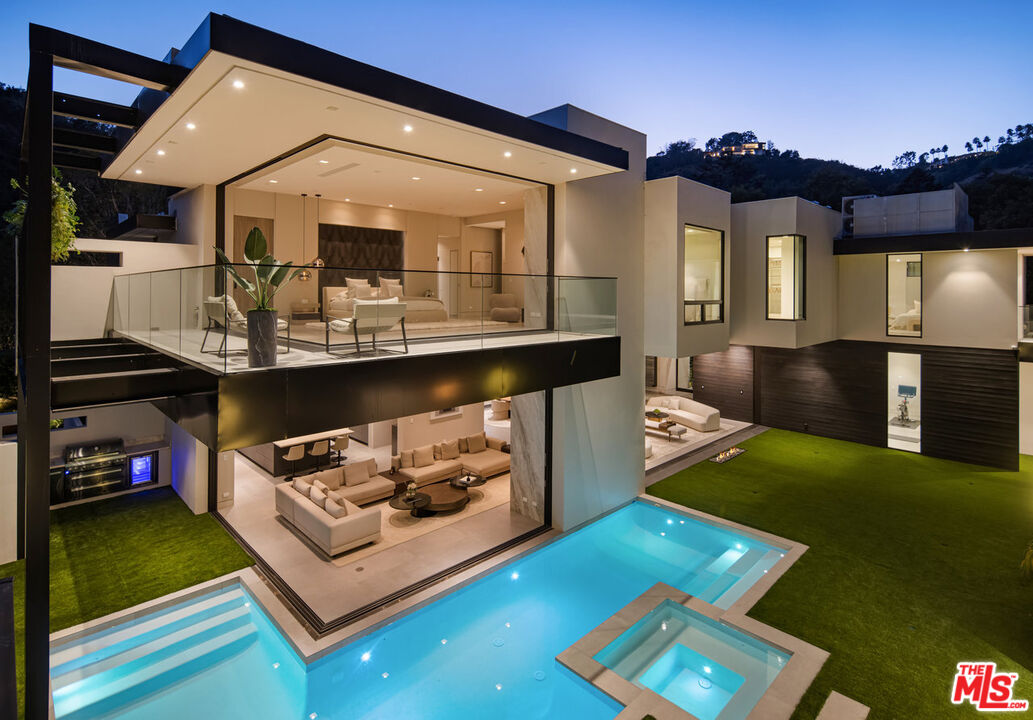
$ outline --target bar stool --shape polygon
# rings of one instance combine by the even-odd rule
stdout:
[[[282,456],[283,460],[291,462],[291,474],[288,479],[294,479],[296,472],[296,461],[303,459],[305,454],[305,450],[304,445],[294,445],[296,446],[291,446],[286,454]]]
[[[317,472],[320,468],[320,458],[325,457],[329,457],[329,440],[322,440],[314,443],[308,454],[316,460],[316,466]]]
[[[343,452],[349,445],[350,439],[348,435],[342,435],[333,439],[332,446],[332,456],[336,455],[337,466],[340,466],[343,460],[347,459]]]

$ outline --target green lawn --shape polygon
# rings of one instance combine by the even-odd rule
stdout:
[[[63,629],[251,565],[251,559],[210,515],[194,515],[168,487],[57,510],[51,513],[50,630]],[[24,562],[0,565],[0,577],[14,576],[19,700],[24,700],[23,653],[24,592]]]
[[[748,614],[831,652],[831,656],[793,717],[814,718],[832,689],[871,706],[870,718],[936,718],[981,716],[969,705],[951,706],[949,692],[957,662],[971,660],[996,661],[1000,670],[1020,673],[1014,697],[1033,701],[1033,584],[1022,581],[1018,567],[1025,548],[1033,537],[1033,457],[1021,457],[1021,472],[1007,472],[772,429],[741,444],[749,451],[724,465],[703,462],[648,487],[650,494],[810,545],[809,549]]]

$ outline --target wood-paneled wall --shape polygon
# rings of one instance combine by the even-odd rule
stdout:
[[[693,397],[698,401],[720,410],[724,418],[754,423],[754,348],[749,346],[731,346],[726,351],[695,356],[692,360],[693,386]]]

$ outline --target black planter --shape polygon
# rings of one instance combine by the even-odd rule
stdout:
[[[277,361],[277,326],[278,316],[276,310],[249,310],[247,314],[248,338],[248,366],[253,368],[275,366]]]

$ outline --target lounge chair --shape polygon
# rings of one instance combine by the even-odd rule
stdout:
[[[352,336],[355,348],[354,352],[344,353],[350,356],[358,356],[362,354],[360,336],[370,336],[373,354],[379,354],[376,342],[377,335],[390,331],[397,325],[401,326],[403,346],[405,350],[388,350],[380,347],[379,352],[403,354],[408,352],[405,324],[406,304],[398,302],[396,297],[389,300],[354,300],[353,315],[349,318],[334,318],[328,315],[326,326],[326,352],[330,354],[342,354],[333,351],[331,341],[331,333],[348,334]]]
[[[241,313],[232,297],[224,295],[220,297],[211,297],[203,302],[204,309],[207,317],[207,323],[204,337],[201,344],[200,353],[213,353],[221,357],[225,354],[226,337],[230,327],[247,334],[247,321],[245,315]],[[217,350],[204,350],[210,331],[223,327],[227,328],[226,332],[221,333],[221,341]],[[289,352],[291,337],[289,321],[277,318],[277,332],[286,331],[286,338],[287,342],[285,352]]]

